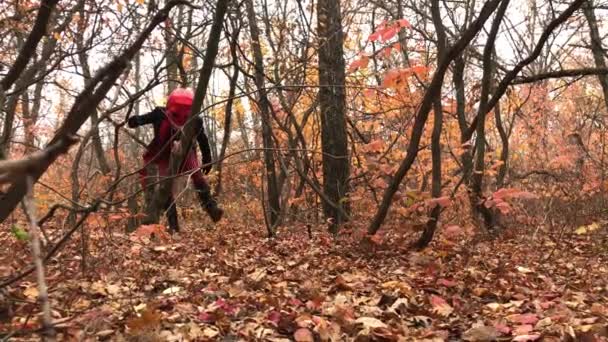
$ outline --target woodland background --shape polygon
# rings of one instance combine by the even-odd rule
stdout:
[[[150,341],[210,340],[383,341],[429,340],[602,341],[608,336],[606,161],[608,78],[604,41],[608,4],[598,0],[428,0],[281,0],[135,0],[5,0],[0,3],[0,223],[0,337],[4,340],[111,340]],[[152,128],[127,129],[126,120],[161,105],[165,96],[179,85],[197,89],[192,115],[201,115],[211,144],[215,169],[208,179],[226,212],[224,220],[214,226],[198,206],[183,174],[157,180],[144,190],[137,179],[144,147],[152,139]],[[184,233],[168,236],[159,204],[174,186]],[[185,151],[195,130],[187,123],[180,143]],[[184,155],[174,154],[171,163],[176,166]]]

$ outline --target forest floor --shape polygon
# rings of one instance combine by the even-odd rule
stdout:
[[[304,226],[285,229],[274,240],[265,239],[263,228],[234,223],[227,220],[212,231],[188,224],[178,238],[156,239],[113,232],[103,228],[91,229],[84,273],[80,236],[66,246],[47,270],[52,308],[60,340],[165,341],[294,341],[391,341],[504,340],[509,341],[560,340],[595,341],[608,336],[608,234],[605,228],[559,234],[511,230],[494,239],[478,238],[459,230],[445,229],[424,252],[409,251],[402,235],[412,236],[412,232],[386,234],[382,240],[364,242],[347,228],[336,241],[321,228],[313,229],[312,240]],[[32,277],[7,289],[12,302],[12,317],[0,317],[0,337],[11,333],[14,339],[36,340],[38,306],[36,285]],[[0,276],[13,274],[30,264],[29,247],[4,228],[0,233]]]

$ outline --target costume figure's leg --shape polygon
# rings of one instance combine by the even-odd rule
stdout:
[[[200,166],[194,152],[192,152],[187,155],[185,162],[184,160],[183,172],[194,171],[190,176],[195,189],[197,192],[201,206],[207,213],[213,222],[217,222],[223,217],[223,210],[218,206],[217,202],[213,197],[211,193],[211,189],[200,170],[198,170]]]
[[[169,232],[172,233],[179,232],[180,228],[179,229],[178,215],[175,200],[173,194],[173,190],[172,188],[170,194],[163,208],[165,210],[169,228]],[[162,159],[158,161],[159,170],[159,174],[162,178],[168,176],[169,170],[169,160]]]

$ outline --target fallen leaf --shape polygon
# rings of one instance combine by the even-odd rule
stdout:
[[[177,286],[172,286],[174,287],[170,287],[162,291],[162,294],[167,295],[173,295],[178,293],[182,290],[181,288]]]
[[[39,292],[36,286],[30,286],[26,288],[23,293],[27,298],[33,300],[38,298]]]
[[[512,341],[517,342],[535,341],[539,339],[542,336],[535,334],[531,334],[533,335],[521,335],[514,337]]]
[[[530,269],[525,267],[519,266],[516,267],[516,268],[518,272],[525,274],[531,273],[534,272]]]
[[[388,326],[377,318],[369,317],[359,317],[355,322],[355,323],[360,324],[367,328],[385,328]]]
[[[490,341],[494,341],[500,334],[498,330],[494,327],[482,325],[484,326],[480,326],[474,327],[470,329],[463,333],[462,338],[466,341],[483,342]]]
[[[523,324],[528,324],[533,325],[537,323],[539,319],[537,315],[535,314],[530,313],[526,314],[517,314],[508,316],[507,319],[512,322]]]
[[[305,328],[300,328],[294,333],[294,337],[295,341],[300,342],[314,342],[314,337],[312,333],[309,329]]]
[[[519,335],[524,335],[530,333],[534,328],[532,325],[528,324],[525,324],[517,326],[513,329],[514,334]]]
[[[453,312],[453,308],[441,297],[434,295],[432,295],[430,301],[433,308],[433,311],[443,316],[447,316],[451,314]]]

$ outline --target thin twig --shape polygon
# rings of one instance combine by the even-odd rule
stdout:
[[[23,201],[23,209],[29,221],[30,227],[29,231],[31,242],[32,255],[34,259],[34,263],[38,288],[38,297],[42,310],[41,324],[43,329],[42,334],[43,340],[48,341],[55,341],[55,333],[52,322],[50,305],[44,271],[44,267],[41,252],[39,233],[38,223],[37,223],[35,206],[33,196],[34,179],[31,175],[26,175],[27,191]]]

